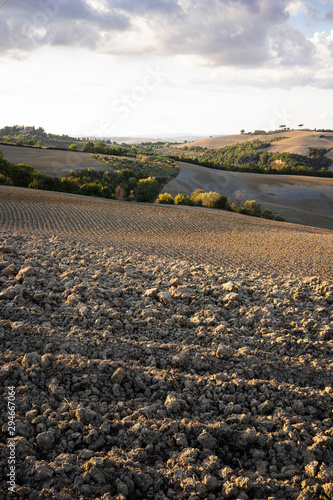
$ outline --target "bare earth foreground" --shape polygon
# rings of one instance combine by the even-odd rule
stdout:
[[[1,418],[0,497],[28,499],[126,499],[187,500],[258,499],[283,500],[332,499],[333,442],[332,419],[333,402],[332,357],[333,336],[332,231],[263,220],[220,211],[132,204],[0,186],[0,264]],[[15,395],[15,446],[10,449],[7,400],[11,386]],[[10,476],[9,457],[15,457],[15,472]],[[17,493],[8,491],[12,480]]]

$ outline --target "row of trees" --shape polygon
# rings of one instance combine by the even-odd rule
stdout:
[[[189,196],[183,193],[179,193],[174,197],[168,193],[164,193],[159,195],[155,202],[159,204],[169,204],[193,206],[202,206],[208,208],[221,209],[243,214],[272,220],[281,221],[286,220],[280,215],[274,215],[271,210],[266,209],[262,210],[260,204],[253,200],[246,200],[243,205],[239,204],[239,197],[238,202],[229,204],[228,196],[215,192],[206,192],[202,189],[198,189]]]
[[[127,148],[118,146],[109,146],[101,140],[98,140],[94,142],[88,141],[82,146],[81,151],[89,153],[102,154],[118,156],[135,156],[137,152],[135,147],[130,147]],[[74,149],[78,150],[77,145],[75,144],[70,145],[70,149]]]

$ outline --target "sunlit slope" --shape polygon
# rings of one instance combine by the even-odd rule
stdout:
[[[263,141],[267,141],[276,138],[280,139],[272,144],[267,150],[271,152],[286,152],[295,153],[307,156],[309,147],[322,148],[333,148],[333,133],[328,133],[311,131],[307,131],[293,130],[295,131],[278,132],[274,134],[265,134],[261,135],[251,134],[246,134],[232,135],[217,137],[213,137],[192,142],[188,146],[199,146],[204,148],[213,149],[219,148],[239,142],[240,143],[257,139]],[[183,147],[183,145],[177,147],[179,148]]]

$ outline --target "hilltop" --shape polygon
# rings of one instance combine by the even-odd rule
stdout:
[[[308,155],[309,148],[319,148],[328,149],[333,148],[333,131],[329,132],[294,130],[278,132],[263,134],[252,134],[254,133],[221,136],[208,138],[192,142],[188,144],[175,146],[176,148],[181,149],[185,146],[196,147],[200,147],[210,149],[214,149],[255,140],[266,141],[274,141],[267,149],[268,152],[285,152],[303,155]],[[326,155],[333,160],[333,149]]]

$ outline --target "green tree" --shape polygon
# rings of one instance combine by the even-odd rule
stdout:
[[[150,177],[139,180],[135,192],[137,201],[146,202],[153,202],[157,196],[159,191],[159,185],[155,177]]]
[[[76,151],[78,150],[78,146],[75,144],[71,144],[69,147],[69,149]]]
[[[87,142],[83,145],[81,150],[84,152],[93,153],[94,151],[94,143],[90,141]]]
[[[97,140],[94,146],[94,152],[100,154],[105,154],[108,152],[108,148],[106,144],[100,140]]]
[[[38,140],[36,144],[36,145],[38,148],[42,148],[43,146],[43,141],[42,140]]]
[[[221,209],[225,210],[226,209],[227,209],[229,205],[228,202],[228,196],[219,194],[217,192],[217,197],[216,195],[214,202],[213,200],[213,204],[212,208]]]
[[[75,181],[65,177],[61,179],[60,190],[63,191],[71,193],[77,193],[80,191],[80,187],[78,183]]]

